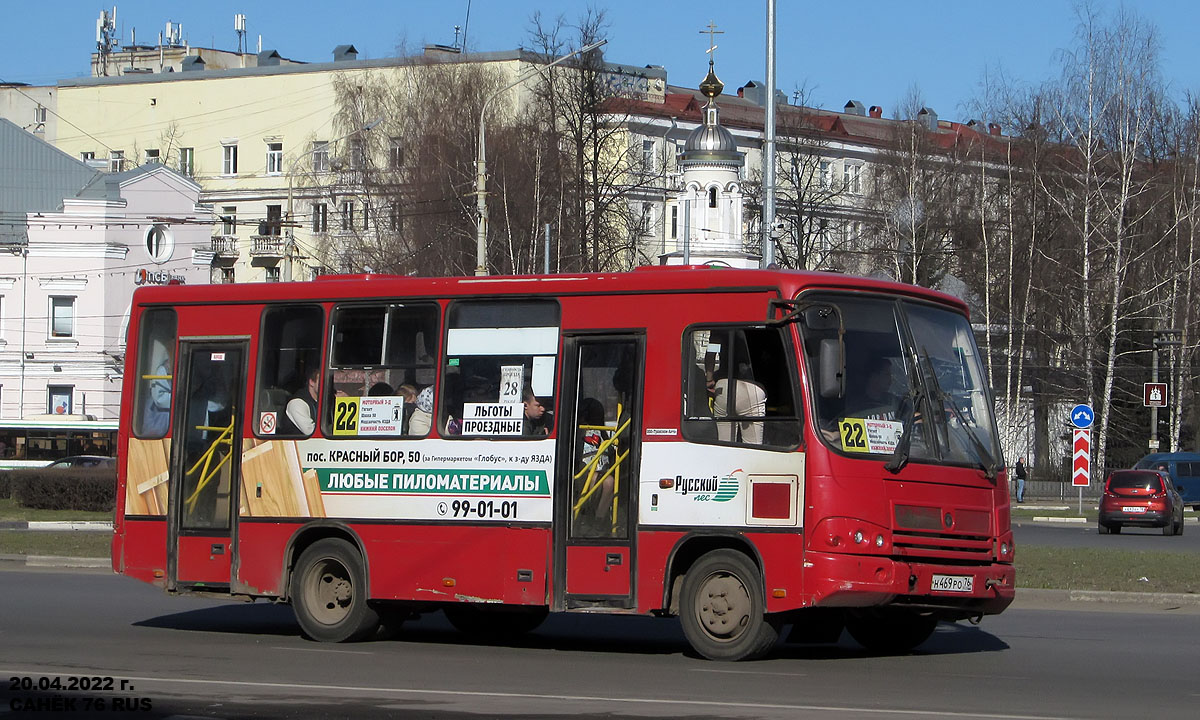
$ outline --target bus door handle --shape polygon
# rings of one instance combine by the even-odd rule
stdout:
[[[623,564],[623,555],[620,553],[607,553],[606,558],[606,566],[619,566]]]
[[[211,545],[211,554],[216,555],[223,555],[225,551],[225,546],[221,543],[216,543]]]

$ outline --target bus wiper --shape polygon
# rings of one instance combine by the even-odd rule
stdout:
[[[915,418],[922,399],[922,393],[915,385],[909,392],[909,408],[904,419],[902,434],[890,459],[884,466],[885,469],[894,474],[899,472],[908,462],[912,435],[915,425]]]
[[[924,358],[928,377],[932,391],[937,400],[944,406],[948,405],[966,436],[980,466],[988,480],[995,481],[997,477],[997,470],[995,462],[990,453],[971,430],[965,418],[955,403],[941,387],[934,368],[924,347],[923,346],[921,352]]]

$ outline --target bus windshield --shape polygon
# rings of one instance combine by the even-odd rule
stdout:
[[[836,449],[848,454],[893,455],[899,448],[915,461],[982,466],[989,473],[999,465],[1000,453],[989,391],[970,325],[964,316],[941,307],[892,299],[831,295],[807,296],[806,300],[834,305],[841,314],[841,330],[830,322],[801,324],[810,375],[814,381],[817,422],[824,440]],[[816,375],[832,371],[828,357],[836,348],[840,361],[834,367],[844,374],[844,382],[829,384]]]

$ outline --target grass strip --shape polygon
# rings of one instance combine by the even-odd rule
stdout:
[[[0,554],[78,557],[109,557],[112,538],[111,532],[55,531],[16,531],[6,530],[0,532]]]
[[[1185,593],[1200,592],[1200,566],[1194,553],[1126,550],[1107,548],[1064,548],[1018,544],[1016,556],[1017,589],[1023,588],[1140,592]]]
[[[2,498],[0,502],[0,521],[111,521],[113,517],[113,512],[101,512],[70,510],[47,510],[26,508],[20,505],[12,498]]]

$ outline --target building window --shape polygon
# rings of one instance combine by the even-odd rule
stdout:
[[[312,148],[312,168],[314,172],[328,172],[330,168],[329,153],[329,141],[314,141]]]
[[[832,185],[832,164],[828,161],[822,160],[819,164],[819,184],[821,188],[829,189]]]
[[[226,283],[230,284],[235,282],[235,269],[231,267],[227,268],[221,268],[221,283]]]
[[[401,207],[397,204],[390,205],[389,216],[389,227],[391,231],[398,232],[402,232],[403,228],[403,216]]]
[[[670,237],[673,239],[678,237],[678,219],[679,209],[678,205],[674,205],[671,207],[670,222]]]
[[[160,163],[160,153],[159,149],[147,149],[145,152],[144,164],[153,163]]]
[[[843,164],[843,186],[846,191],[852,194],[859,194],[861,191],[861,165],[847,162]]]
[[[184,174],[190,176],[194,174],[194,148],[190,147],[182,147],[179,152],[179,171]]]
[[[266,172],[269,174],[281,174],[283,171],[283,146],[281,142],[271,142],[267,143]]]
[[[225,145],[221,147],[223,151],[222,172],[225,175],[235,175],[238,171],[237,165],[238,151],[238,145]]]
[[[48,385],[47,392],[48,403],[47,412],[54,415],[68,415],[73,414],[73,392],[74,386],[70,385]]]
[[[370,211],[370,206],[368,202],[364,202],[362,209],[362,230],[369,230],[369,222],[371,214]]]
[[[167,226],[159,224],[155,224],[146,231],[145,238],[145,246],[151,260],[156,263],[162,263],[170,258],[173,250],[173,240],[172,235]]]
[[[279,266],[270,266],[265,268],[265,282],[279,282],[281,278]]]
[[[351,169],[357,169],[362,168],[365,164],[365,141],[361,138],[352,138],[349,143],[350,147],[350,156],[349,160]]]
[[[403,163],[403,149],[400,138],[394,137],[390,139],[389,161],[391,169],[399,169]]]
[[[224,206],[222,209],[221,222],[222,220],[222,234],[228,236],[236,235],[237,231],[237,210],[236,206]]]
[[[264,222],[260,224],[260,235],[265,236],[277,236],[281,235],[282,218],[282,205],[266,205],[266,218]]]
[[[44,124],[47,120],[47,108],[39,104],[34,110],[34,123]]]
[[[710,187],[708,193],[708,208],[717,208],[717,197],[718,195],[716,187]]]
[[[328,231],[328,206],[324,203],[314,203],[312,207],[312,231],[315,233],[324,233]]]
[[[124,163],[125,159],[123,150],[112,150],[110,154],[110,172],[118,173],[124,171]]]
[[[653,139],[642,139],[642,164],[644,172],[652,172],[656,170],[655,155],[655,144]]]
[[[642,202],[641,211],[639,221],[639,230],[642,235],[646,235],[650,233],[650,230],[652,218],[652,207],[650,202]]]
[[[50,297],[51,309],[50,315],[51,319],[50,338],[69,338],[74,337],[74,319],[75,297]]]
[[[95,160],[95,151],[84,151],[80,153],[80,160],[86,163]]]
[[[350,231],[353,229],[354,207],[354,203],[351,201],[344,201],[341,206],[341,229],[344,231]]]

